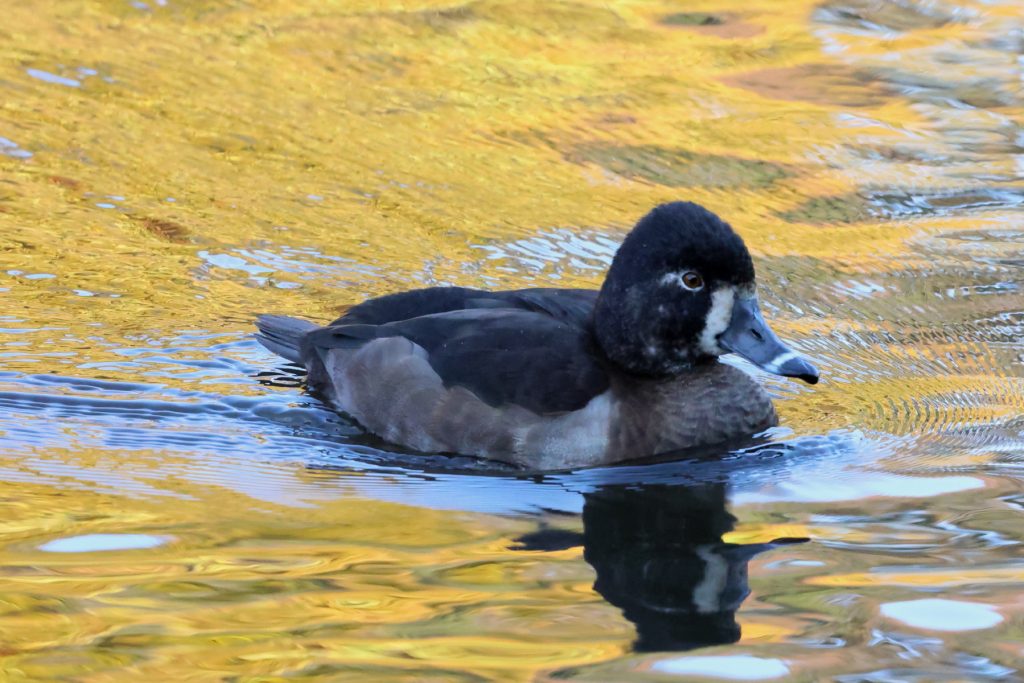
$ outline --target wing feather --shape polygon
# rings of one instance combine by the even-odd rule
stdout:
[[[366,320],[366,315],[345,316],[335,324],[306,335],[304,350],[322,353],[333,348],[356,348],[372,339],[404,337],[427,351],[429,363],[447,387],[457,386],[465,388],[493,407],[516,405],[538,414],[549,414],[577,410],[608,388],[609,378],[594,354],[589,328],[580,323],[584,306],[572,300],[568,306],[560,306],[550,296],[540,295],[520,299],[522,308],[474,307],[434,313],[380,324],[348,324],[349,320]]]

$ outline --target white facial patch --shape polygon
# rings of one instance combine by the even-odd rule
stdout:
[[[714,291],[711,296],[711,304],[705,319],[705,324],[699,340],[698,346],[703,353],[714,356],[722,355],[727,352],[718,345],[717,339],[729,326],[735,301],[735,288],[731,286],[726,286]]]
[[[661,284],[666,284],[664,285],[673,284],[682,286],[682,272],[669,272],[662,276],[660,280]]]

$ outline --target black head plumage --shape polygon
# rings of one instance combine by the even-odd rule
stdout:
[[[718,354],[712,342],[701,339],[712,311],[715,292],[725,288],[753,291],[755,275],[752,259],[742,239],[730,226],[705,208],[691,202],[674,202],[658,206],[641,219],[625,239],[616,254],[601,290],[595,310],[595,331],[599,346],[612,361],[633,373],[650,376],[662,376],[676,374],[704,358]],[[688,276],[697,287],[683,286],[680,278]]]
[[[606,281],[606,286],[638,282],[651,275],[691,268],[700,272],[705,279],[738,285],[753,282],[755,278],[753,261],[742,239],[731,226],[706,208],[692,202],[673,202],[657,206],[641,219],[619,247]]]

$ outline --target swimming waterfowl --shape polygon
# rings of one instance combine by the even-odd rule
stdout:
[[[534,471],[607,464],[688,448],[721,443],[758,433],[778,421],[770,398],[755,378],[717,358],[732,351],[772,373],[816,383],[819,372],[806,360],[789,350],[767,326],[759,309],[752,258],[740,236],[715,214],[692,202],[676,202],[659,205],[642,218],[619,246],[600,290],[540,288],[490,292],[459,287],[433,287],[388,295],[362,302],[325,327],[287,316],[260,316],[257,339],[270,350],[308,370],[307,386],[376,436],[417,451],[461,454],[508,462]]]

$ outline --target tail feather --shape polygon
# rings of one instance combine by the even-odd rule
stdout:
[[[319,327],[314,323],[300,319],[276,315],[260,315],[256,322],[259,332],[255,335],[260,344],[269,350],[295,363],[303,364],[301,353],[301,340],[305,335]]]

